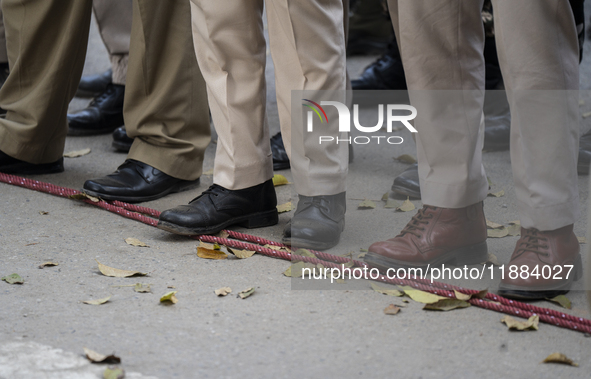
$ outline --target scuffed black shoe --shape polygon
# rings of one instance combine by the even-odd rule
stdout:
[[[139,161],[128,159],[121,165],[118,168],[114,173],[101,178],[88,180],[84,184],[82,192],[106,200],[116,200],[133,203],[155,200],[172,193],[188,190],[196,187],[199,183],[199,179],[191,181],[183,180],[175,178],[149,165]]]
[[[107,86],[112,82],[112,69],[109,69],[101,74],[85,76],[81,78],[76,95],[77,97],[90,98],[96,97],[106,90]]]
[[[409,166],[408,168],[395,178],[392,186],[392,190],[395,194],[405,198],[408,197],[415,199],[421,199],[420,185],[419,181],[418,166],[416,163]]]
[[[0,172],[7,174],[22,175],[39,175],[57,173],[64,172],[63,157],[52,163],[40,164],[33,164],[12,157],[0,151]]]
[[[109,84],[104,92],[93,100],[87,108],[67,116],[69,125],[68,136],[85,136],[103,134],[112,132],[118,127],[123,125],[123,104],[124,100],[125,86],[121,85]]]
[[[404,70],[398,47],[395,40],[389,43],[387,51],[379,58],[365,69],[360,78],[351,81],[352,90],[407,90],[407,85]]]
[[[328,249],[337,245],[345,225],[346,199],[346,192],[335,195],[311,197],[299,195],[299,200],[297,208],[293,217],[284,230],[282,242],[287,245],[299,248],[308,248],[316,250],[323,250]]]
[[[112,146],[116,151],[128,153],[130,150],[134,140],[127,135],[125,126],[121,126],[114,131],[112,136],[113,138]]]
[[[284,144],[281,133],[280,132],[273,136],[270,140],[271,147],[273,160],[273,169],[276,171],[288,169],[290,168],[290,163]]]
[[[158,228],[180,235],[193,235],[214,234],[230,226],[238,225],[250,228],[257,228],[275,225],[278,223],[277,200],[272,180],[271,179],[261,184],[241,190],[229,190],[216,184],[214,184],[187,205],[182,205],[172,209],[164,211],[159,217]]]

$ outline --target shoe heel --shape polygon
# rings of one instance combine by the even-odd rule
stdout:
[[[241,225],[249,229],[262,227],[271,226],[278,224],[278,213],[276,209],[273,210],[259,213],[251,216],[244,222]]]
[[[479,264],[487,261],[488,257],[488,253],[487,242],[485,241],[480,243],[462,248],[455,251],[455,256],[452,261],[455,265],[459,266],[468,265]]]
[[[583,278],[583,268],[582,259],[580,254],[578,254],[577,259],[576,257],[575,262],[573,281],[577,281]]]

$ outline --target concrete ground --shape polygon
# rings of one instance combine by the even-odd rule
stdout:
[[[129,377],[187,378],[370,377],[438,378],[477,377],[588,378],[591,371],[591,339],[584,334],[544,324],[535,332],[511,332],[499,321],[504,315],[474,307],[447,312],[428,312],[412,300],[397,316],[384,315],[383,309],[391,303],[402,304],[400,299],[371,292],[369,282],[325,285],[320,289],[302,290],[301,280],[289,279],[281,273],[289,267],[289,262],[257,255],[245,260],[209,261],[196,257],[196,242],[107,212],[85,204],[0,183],[0,276],[18,273],[26,280],[22,286],[0,282],[0,378],[99,378],[105,366],[90,365],[81,357],[83,346],[106,354],[117,353]],[[406,165],[392,159],[403,154],[416,154],[408,134],[401,134],[407,141],[399,147],[357,148],[348,179],[347,226],[340,244],[329,252],[340,255],[368,247],[371,242],[393,237],[415,213],[396,213],[379,202],[374,210],[357,210],[357,206],[364,198],[379,200]],[[66,160],[65,173],[34,178],[79,190],[86,179],[110,174],[126,157],[111,150],[111,135],[102,136],[67,138],[66,151],[92,148],[90,155]],[[486,218],[504,225],[517,218],[508,152],[485,153],[484,162],[495,192],[504,188],[506,196],[485,200]],[[109,67],[106,54],[94,25],[84,74],[98,73]],[[162,210],[186,203],[212,184],[212,175],[203,175],[199,188],[142,205]],[[110,278],[100,274],[95,260],[112,267],[148,272],[150,276],[138,278]],[[508,261],[517,237],[488,240],[489,249],[503,264]],[[587,228],[588,177],[581,176],[579,185],[582,215],[574,230],[583,237]],[[568,296],[574,305],[569,314],[591,318],[580,284]],[[280,224],[273,227],[245,231],[278,241],[292,212],[280,215]],[[581,366],[577,367],[539,363],[552,352],[562,352]],[[582,65],[581,89],[591,90],[591,48]],[[500,278],[464,282],[465,287],[495,291]],[[274,87],[270,79],[269,113],[272,132],[278,131]],[[375,57],[349,58],[349,68],[353,78]],[[160,305],[159,298],[174,285],[179,302],[171,306]],[[276,188],[280,203],[288,201],[294,192],[290,185]],[[582,92],[581,114],[591,111],[591,91]],[[215,144],[207,149],[204,172],[213,168]],[[152,293],[137,293],[129,286],[139,282],[151,284]],[[130,236],[149,244],[149,248],[132,247],[123,241]],[[256,286],[255,295],[243,300],[235,297],[236,292]],[[99,306],[85,305],[82,301],[111,296],[110,302]],[[222,298],[215,296],[214,289],[230,286],[233,294]],[[71,110],[84,108],[86,100],[74,99]],[[59,262],[59,266],[39,269],[40,264],[47,261]],[[557,305],[538,301],[537,305],[559,310]],[[267,76],[272,79],[272,61]],[[280,172],[290,178],[290,171]]]

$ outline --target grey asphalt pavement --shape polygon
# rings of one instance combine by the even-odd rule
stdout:
[[[504,315],[474,307],[448,312],[422,311],[422,305],[411,301],[397,316],[385,315],[382,310],[391,303],[402,304],[401,300],[371,291],[369,282],[358,282],[354,290],[338,283],[323,289],[302,290],[301,282],[283,275],[290,262],[257,255],[244,260],[207,261],[196,256],[196,242],[98,209],[89,205],[0,183],[0,276],[18,273],[26,280],[22,286],[0,282],[0,378],[99,378],[105,366],[90,365],[81,358],[83,347],[120,356],[128,377],[189,378],[317,378],[390,377],[417,378],[588,378],[591,371],[591,338],[581,333],[541,323],[539,331],[511,332],[499,321]],[[363,198],[379,200],[391,186],[393,178],[408,166],[392,159],[403,154],[416,154],[409,134],[402,134],[407,142],[395,148],[356,148],[348,179],[347,224],[341,243],[329,252],[342,255],[368,247],[370,242],[393,237],[409,220],[414,213],[397,213],[379,203],[374,210],[360,210],[356,207]],[[126,157],[111,149],[111,135],[67,138],[66,152],[90,147],[90,155],[66,160],[65,173],[34,178],[79,190],[86,179],[110,174]],[[508,152],[485,153],[484,162],[495,192],[504,188],[506,196],[485,200],[486,218],[504,225],[517,218]],[[85,74],[97,73],[109,68],[106,52],[93,25]],[[199,188],[143,204],[161,211],[189,201],[213,183],[211,175],[203,175]],[[587,42],[588,52],[582,64],[581,97],[588,99],[581,107],[581,114],[591,111],[591,46]],[[508,262],[517,237],[489,239],[489,250],[503,263]],[[585,236],[587,228],[588,177],[582,176],[579,183],[582,216],[575,228],[577,236]],[[111,267],[148,272],[148,277],[112,278],[99,274],[96,260]],[[581,317],[591,318],[580,283],[569,295],[574,307],[566,312]],[[280,225],[246,232],[278,241],[292,212],[280,215]],[[561,352],[578,363],[579,367],[539,363],[552,352]],[[269,83],[269,109],[272,132],[278,130],[273,80]],[[349,68],[353,78],[375,57],[349,58]],[[499,277],[493,280],[465,282],[466,287],[495,290]],[[178,304],[161,306],[158,298],[172,288],[177,291]],[[280,204],[293,197],[292,185],[276,187]],[[213,168],[215,143],[208,147],[203,171]],[[129,286],[139,282],[151,284],[152,293],[137,293]],[[132,247],[123,241],[130,236],[149,244],[149,248]],[[82,301],[111,296],[110,302],[99,306],[85,305]],[[238,292],[256,286],[255,294],[244,300],[235,297]],[[233,294],[218,298],[213,290],[229,286]],[[83,108],[88,100],[74,99],[71,110]],[[59,262],[59,266],[39,269],[40,264],[47,261]],[[559,310],[559,305],[539,301],[536,305]],[[266,74],[272,79],[272,62]],[[290,171],[280,172],[290,179]]]

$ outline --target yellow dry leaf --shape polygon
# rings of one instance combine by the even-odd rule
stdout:
[[[118,357],[114,355],[105,355],[92,350],[85,347],[83,347],[84,352],[86,357],[90,362],[95,363],[107,363],[111,364],[120,363],[121,359]]]
[[[395,315],[400,312],[401,309],[397,306],[393,304],[391,304],[383,310],[386,315]]]
[[[39,214],[42,215],[47,215],[50,213],[46,211],[39,211]]]
[[[128,245],[139,247],[148,247],[150,246],[146,244],[135,238],[133,238],[129,237],[131,238],[126,238],[125,241]]]
[[[563,307],[563,308],[570,309],[572,308],[572,304],[570,300],[564,295],[559,295],[553,298],[547,298],[546,300],[556,303]]]
[[[134,291],[140,293],[151,293],[151,285],[148,284],[136,283],[134,287]]]
[[[512,224],[507,228],[508,232],[508,235],[511,236],[519,236],[521,233],[521,225],[517,224]]]
[[[374,283],[370,283],[373,290],[379,293],[386,295],[399,297],[404,296],[404,292],[394,289],[388,289],[380,287]]]
[[[395,158],[397,160],[400,162],[409,164],[413,164],[417,162],[416,158],[411,155],[407,154],[403,154],[405,155],[401,155]]]
[[[229,287],[223,287],[214,291],[216,295],[222,297],[227,295],[232,292],[232,289]]]
[[[376,207],[376,205],[372,200],[366,199],[365,200],[361,202],[358,206],[358,209],[375,209]]]
[[[579,365],[564,355],[564,354],[557,352],[551,354],[542,361],[542,363],[557,363],[569,365],[576,367],[580,366]]]
[[[291,201],[286,203],[278,205],[277,204],[277,209],[278,213],[284,213],[293,210],[293,205]]]
[[[256,252],[256,251],[243,250],[233,249],[229,247],[226,247],[228,251],[229,252],[234,255],[238,258],[240,259],[244,259],[252,257]]]
[[[275,174],[272,180],[275,187],[289,184],[289,183],[286,177],[282,175],[278,174]]]
[[[38,266],[39,269],[44,269],[42,268],[49,267],[58,266],[58,263],[52,262],[45,262]]]
[[[204,172],[203,171],[203,175],[213,175],[214,171],[213,167],[212,169],[208,170]]]
[[[199,246],[197,249],[197,256],[204,259],[222,260],[228,258],[228,255],[220,250],[209,249]]]
[[[102,274],[106,276],[113,277],[118,277],[120,278],[138,276],[145,276],[148,274],[136,271],[121,270],[104,265],[96,260],[99,269]]]
[[[250,287],[252,288],[249,288],[240,292],[237,297],[240,297],[241,299],[245,299],[249,297],[255,292],[255,288],[254,287]]]
[[[487,228],[492,229],[501,229],[505,227],[501,224],[493,222],[487,219],[486,222]]]
[[[122,379],[125,377],[125,373],[123,369],[119,367],[114,367],[112,368],[110,367],[106,369],[105,370],[103,374],[103,379]]]
[[[520,331],[529,330],[538,330],[539,320],[539,315],[535,315],[530,317],[527,321],[519,321],[510,316],[504,316],[501,320],[501,322],[506,324],[509,330],[516,330]]]
[[[384,208],[389,209],[394,209],[399,207],[400,205],[398,202],[393,199],[389,198],[388,198],[384,207]]]
[[[503,190],[502,190],[495,193],[489,192],[487,196],[490,197],[497,197],[495,198],[503,197],[505,195],[505,191]]]
[[[464,300],[456,299],[446,298],[433,303],[426,304],[423,308],[423,310],[428,310],[449,311],[455,309],[462,308],[466,308],[471,306],[471,304]]]
[[[93,202],[100,202],[100,199],[96,197],[88,195],[89,194],[83,193],[79,193],[77,194],[76,194],[68,196],[69,199],[80,200],[90,200]]]
[[[160,298],[160,302],[169,302],[173,304],[175,304],[179,301],[178,300],[175,295],[179,291],[172,291],[167,293]]]
[[[411,202],[410,201],[408,197],[406,198],[408,199],[404,201],[404,202],[400,207],[396,208],[396,211],[404,212],[408,212],[413,210],[416,209],[414,204]]]
[[[488,229],[487,232],[487,236],[490,238],[500,238],[508,236],[509,230],[503,227],[502,229]]]
[[[101,305],[109,301],[112,296],[112,295],[105,298],[94,300],[83,301],[83,303],[91,305]]]
[[[74,158],[83,156],[89,154],[91,151],[90,147],[85,149],[79,150],[66,153],[63,154],[63,157],[68,158]]]
[[[429,304],[435,303],[440,300],[447,299],[446,297],[439,296],[431,293],[415,289],[411,287],[407,286],[402,287],[403,292],[413,300],[420,303]]]
[[[582,244],[586,244],[587,242],[586,237],[577,237],[579,243]]]

